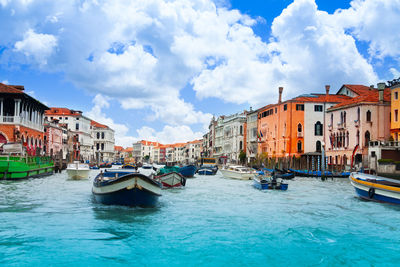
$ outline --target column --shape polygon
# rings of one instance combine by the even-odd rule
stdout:
[[[0,117],[4,116],[3,115],[3,98],[0,98]]]

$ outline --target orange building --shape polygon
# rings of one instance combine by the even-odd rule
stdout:
[[[315,156],[320,156],[322,144],[324,139],[324,130],[325,118],[324,113],[326,109],[349,98],[348,96],[329,94],[329,86],[326,86],[326,94],[305,94],[283,102],[281,102],[283,87],[279,87],[279,99],[277,104],[271,104],[259,109],[258,114],[258,153],[264,153],[269,158],[273,157],[277,158],[288,157],[298,157],[306,153]]]
[[[49,108],[24,92],[24,87],[22,86],[8,85],[0,83],[0,144],[11,142],[15,142],[22,143],[28,153],[29,154],[33,155],[39,150],[43,151],[44,125],[44,112]]]
[[[400,119],[399,115],[400,107],[400,82],[391,86],[391,125],[390,132],[391,130],[391,135],[394,141],[399,141],[400,139]]]

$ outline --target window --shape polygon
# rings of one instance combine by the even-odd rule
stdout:
[[[275,113],[277,113],[277,108],[275,106]]]
[[[360,139],[360,133],[358,129],[356,137],[356,142],[358,146],[360,142],[359,143]]]
[[[101,150],[104,150],[104,143],[102,143],[101,146]]]
[[[357,120],[360,121],[360,109],[358,106],[357,113]]]
[[[301,133],[302,131],[302,126],[300,122],[298,125],[298,132]]]
[[[242,150],[243,148],[243,144],[241,140],[239,144],[239,149]]]
[[[304,104],[296,104],[296,110],[300,111],[304,111]]]
[[[103,131],[101,134],[101,138],[104,139],[104,135],[105,136]]]
[[[99,150],[99,144],[98,142],[96,146],[97,150]]]
[[[332,112],[330,120],[332,121],[330,122],[332,127],[333,125],[333,114]]]
[[[371,132],[367,131],[365,133],[365,146],[368,146],[369,145],[370,137],[370,133]]]
[[[366,113],[366,120],[367,122],[371,122],[371,112],[368,110]]]
[[[343,122],[346,123],[346,113],[344,110],[343,117]]]
[[[322,146],[320,141],[317,141],[316,144],[316,152],[321,152],[322,150],[322,148],[321,150]]]
[[[59,120],[62,120],[62,117],[59,117]]]
[[[76,123],[76,130],[79,130],[79,123]]]
[[[297,147],[298,152],[301,152],[302,150],[302,143],[303,142],[299,141],[298,140]]]
[[[323,110],[323,106],[321,105],[314,105],[314,111],[317,112],[322,112]]]
[[[315,136],[322,136],[323,134],[323,128],[321,122],[318,121],[315,125]]]
[[[65,117],[65,120],[68,120],[68,117]]]
[[[97,139],[100,139],[100,134],[101,133],[97,132]]]
[[[394,121],[397,122],[398,120],[398,112],[397,108],[394,112]]]
[[[240,126],[240,135],[243,135],[243,126]]]
[[[287,109],[287,104],[284,104],[283,109],[285,112]]]
[[[79,120],[79,117],[77,117],[76,120]]]
[[[398,92],[394,92],[394,99],[397,100],[398,98]]]

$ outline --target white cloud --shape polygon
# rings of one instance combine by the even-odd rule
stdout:
[[[390,71],[393,77],[394,79],[395,77],[395,79],[400,77],[400,71],[394,68],[390,68]]]
[[[3,80],[2,83],[5,84],[9,84],[9,81],[7,80]]]
[[[36,33],[30,28],[24,35],[24,39],[15,43],[15,50],[18,52],[22,52],[25,56],[34,58],[34,59],[38,64],[43,65],[47,64],[47,60],[49,56],[53,53],[54,49],[57,45],[57,38],[50,34],[46,34]]]

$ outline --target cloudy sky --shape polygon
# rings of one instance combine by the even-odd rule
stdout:
[[[212,116],[235,113],[251,107],[257,108],[277,101],[278,86],[284,86],[284,99],[308,92],[324,92],[324,84],[330,84],[335,92],[343,82],[368,85],[400,77],[400,34],[400,0],[294,0],[262,0],[258,1],[238,0],[74,0],[0,0],[0,82],[25,86],[27,92],[51,107],[66,107],[83,111],[88,116],[115,129],[117,145],[129,146],[138,139],[154,140],[166,143],[191,140],[203,136]]]

